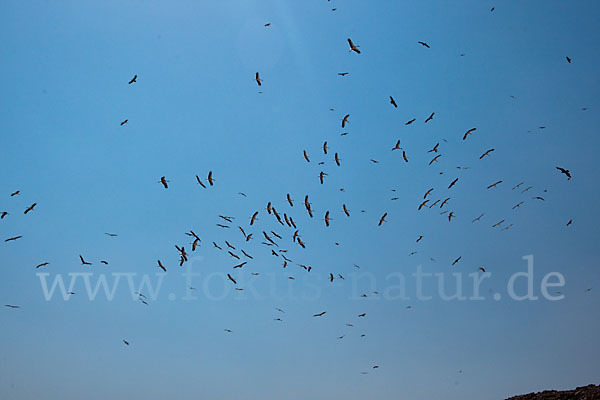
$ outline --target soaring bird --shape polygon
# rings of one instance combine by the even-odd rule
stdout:
[[[0,219],[2,219],[7,215],[9,215],[9,213],[5,211],[2,211],[0,214]]]
[[[330,223],[330,216],[329,218],[330,213],[331,212],[327,211],[324,217],[324,220],[327,227],[329,227]]]
[[[428,195],[432,193],[431,192],[435,189],[433,188],[429,189],[426,193],[425,192],[424,199],[427,198]]]
[[[410,120],[405,123],[405,125],[409,125],[413,123],[413,122],[417,120],[414,118]]]
[[[5,242],[14,241],[19,239],[23,237],[21,236],[14,236],[16,237],[11,237],[7,239],[5,239]]]
[[[127,83],[131,85],[132,84],[136,82],[137,82],[137,74]]]
[[[419,212],[429,201],[430,200],[425,200],[419,205],[418,210]]]
[[[207,178],[208,181],[211,187],[212,186],[214,185],[214,180],[212,176],[212,171],[209,171]]]
[[[347,40],[349,44],[350,48],[350,52],[354,51],[355,52],[358,54],[360,54],[360,50],[357,48],[360,46],[355,45],[349,37]]]
[[[450,200],[450,196],[449,198],[447,198],[441,203],[440,208],[444,208],[442,207]]]
[[[313,317],[320,317],[324,315],[325,313],[326,315],[326,311],[323,311],[323,312],[316,314],[313,315]]]
[[[487,189],[489,189],[495,187],[499,184],[503,182],[502,181],[501,179],[500,181],[498,181],[488,186]]]
[[[126,119],[120,123],[120,126],[122,126],[126,124],[127,122],[128,124],[128,119]]]
[[[390,97],[390,103],[396,108],[398,107],[393,97],[391,95]]]
[[[116,237],[119,235],[112,233],[106,233],[104,234],[110,237]]]
[[[456,179],[452,181],[448,187],[448,189],[452,188],[457,182],[459,178],[456,178]]]
[[[168,183],[166,182],[170,182],[166,180],[165,176],[162,176],[159,181],[164,187],[166,190],[168,187]]]
[[[566,59],[568,63],[571,63],[571,57],[570,59],[567,55]]]
[[[306,151],[307,150],[303,150],[303,154],[304,158],[307,162],[310,162],[310,160]]]
[[[429,117],[425,120],[425,124],[426,123],[433,119],[435,112],[432,112]]]
[[[258,86],[261,86],[262,84],[262,79],[260,77],[259,72],[256,72],[255,77],[255,81],[257,82]]]
[[[338,155],[338,153],[335,153],[334,157],[335,163],[336,161],[337,166],[341,166],[340,159]]]
[[[323,184],[324,182],[324,176],[328,175],[325,172],[321,171],[319,175],[320,183]]]
[[[567,222],[566,226],[570,226],[572,224],[573,220],[571,219]]]
[[[426,42],[418,41],[418,43],[427,48],[431,48],[430,47]]]
[[[20,190],[18,190],[14,192],[9,196],[13,197],[20,194]]]
[[[451,219],[456,216],[454,214],[452,211],[448,214],[448,219],[450,223],[451,221]]]
[[[271,23],[267,23],[263,26],[267,27],[271,26]]]
[[[202,182],[198,175],[196,175],[197,183],[203,187],[203,188],[207,188],[206,187]]]
[[[36,269],[42,267],[49,265],[49,262],[45,262],[40,264],[39,264],[35,267]]]
[[[429,163],[429,165],[430,165],[438,160],[442,155],[440,154],[436,155]]]
[[[253,225],[256,220],[259,213],[257,210],[252,216],[250,221],[250,225]]]
[[[487,156],[492,152],[496,149],[492,149],[494,148],[488,150],[480,156],[479,159],[482,159]]]
[[[571,178],[571,176],[570,171],[561,167],[557,167],[555,168],[561,172],[561,173],[565,174],[568,178],[569,181]]]
[[[167,272],[167,270],[161,262],[162,261],[158,260],[158,267],[162,269],[165,272]]]
[[[346,124],[347,122],[348,124],[348,119],[350,115],[351,114],[348,114],[344,116],[341,123],[342,128],[345,128]]]
[[[327,142],[326,140],[323,144],[323,148],[322,146],[324,153],[325,154],[327,154],[327,150],[330,148],[327,146]]]
[[[459,256],[452,264],[452,266],[459,262],[462,257],[463,256]]]
[[[424,235],[420,235],[418,239],[416,240],[416,244],[417,243],[422,240],[423,236]]]
[[[350,215],[349,210],[348,210],[346,205],[344,203],[343,206],[343,210],[345,214],[349,217]]]
[[[472,222],[480,221],[480,220],[484,215],[485,214],[481,214],[479,217],[475,218]]]
[[[24,212],[24,214],[26,214],[33,210],[37,204],[38,203],[33,203],[32,205],[27,208]]]
[[[439,144],[438,142],[432,149],[427,152],[433,152],[437,153],[438,152],[438,148]]]
[[[475,131],[476,131],[477,128],[472,128],[470,129],[464,134],[463,139],[464,140]]]
[[[125,345],[129,346],[131,344],[129,342],[123,339],[124,340],[122,340]]]
[[[399,140],[398,139],[395,145],[392,149],[392,151],[397,150],[401,150],[402,148],[400,146],[401,141]]]
[[[20,308],[20,306],[12,305],[8,304],[4,306],[12,309],[16,309]]]
[[[513,210],[521,206],[524,202],[522,201],[516,204],[516,205],[512,207]]]
[[[361,313],[363,314],[359,314],[358,317],[365,317],[366,315],[366,313]]]
[[[348,75],[350,73],[346,72],[341,72],[343,73],[338,73],[338,75],[343,77],[344,76]]]
[[[236,280],[228,273],[227,275],[228,279],[234,283],[235,284],[237,284]]]
[[[380,226],[384,223],[382,222],[386,222],[385,219],[387,215],[387,212],[383,214],[379,221],[378,226]]]
[[[404,161],[408,163],[408,159],[405,151],[403,149],[403,153],[402,156],[404,160]]]
[[[86,262],[82,256],[80,255],[79,254],[80,261],[81,259],[81,264],[84,265],[92,265],[92,263]]]

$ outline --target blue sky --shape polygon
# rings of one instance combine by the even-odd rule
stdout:
[[[22,235],[23,239],[1,244],[3,278],[0,282],[0,304],[20,305],[21,309],[0,309],[0,396],[4,399],[57,398],[67,399],[142,398],[289,399],[328,398],[496,399],[533,391],[597,383],[600,356],[598,312],[599,275],[595,252],[599,236],[596,176],[600,101],[597,2],[377,1],[188,1],[20,2],[11,0],[0,3],[0,149],[0,210],[10,213],[0,223],[2,239]],[[58,295],[46,302],[37,272],[49,273],[48,280],[71,273],[92,272],[92,283],[103,273],[149,274],[154,281],[159,258],[168,268],[157,297],[146,306],[132,299],[124,282],[111,302],[101,295],[90,302],[80,281],[67,302]],[[444,301],[435,295],[437,282],[424,285],[431,301],[417,301],[412,276],[419,266],[429,273],[476,273],[481,265],[492,275],[480,285],[484,301]],[[513,301],[505,296],[510,275],[527,269],[523,256],[534,254],[536,296],[543,276],[556,271],[565,276],[564,300]],[[183,300],[186,284],[174,245],[187,246],[198,300]],[[290,240],[294,230],[280,225],[264,209],[268,202],[294,218],[307,247],[304,251]],[[277,241],[294,262],[286,268],[263,242],[261,232],[274,230],[284,238]],[[254,256],[243,269],[231,269],[238,261],[211,245],[226,241]],[[406,275],[407,300],[385,297],[393,273]],[[447,207],[417,210],[425,192],[432,187],[432,201],[452,197]],[[216,185],[205,190],[195,183],[195,174],[204,178],[212,170]],[[192,254],[186,233],[191,229],[202,238],[202,246]],[[316,215],[310,220],[301,203],[307,193]],[[236,217],[230,229],[221,229],[219,215]],[[392,148],[398,139],[408,155],[408,164]],[[436,142],[443,157],[428,167]],[[347,37],[360,46],[361,54],[349,53]],[[241,292],[223,278],[228,272],[237,278]],[[525,193],[511,188],[521,182],[534,188]],[[329,209],[333,221],[327,229],[321,219]],[[247,244],[236,226],[255,235]],[[574,177],[569,181],[556,168],[567,167]],[[372,277],[379,295],[371,294],[367,276]],[[259,221],[250,228],[248,219],[259,210]],[[258,70],[264,82],[259,89],[253,77]],[[287,192],[297,201],[292,208],[285,202]],[[339,122],[348,113],[350,122],[344,130]],[[168,190],[158,182],[162,175],[170,181]],[[23,210],[36,201],[36,209],[24,216]],[[496,151],[480,161],[479,156],[492,147]],[[324,140],[331,146],[327,156],[321,150]],[[342,160],[339,168],[332,160],[336,151]],[[322,186],[318,179],[319,171],[328,173]],[[342,204],[347,204],[352,217],[342,214]],[[326,280],[331,272],[347,279]],[[79,254],[94,265],[81,266]],[[463,142],[464,131],[478,129]],[[457,216],[448,223],[446,208]],[[311,265],[309,274],[295,264]],[[388,222],[376,226],[385,211]],[[502,179],[496,190],[485,188]],[[482,222],[470,222],[484,212]],[[389,105],[390,94],[399,108]],[[137,83],[126,84],[137,73]]]

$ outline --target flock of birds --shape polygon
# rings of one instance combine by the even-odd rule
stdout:
[[[282,193],[282,204],[268,201],[263,210],[249,210],[248,215],[241,218],[243,222],[237,224],[234,216],[218,215],[217,228],[236,230],[222,244],[212,240],[210,246],[216,251],[221,252],[231,265],[231,270],[224,273],[235,289],[241,291],[235,271],[251,267],[254,252],[265,251],[276,259],[286,272],[295,267],[297,272],[310,273],[313,267],[291,255],[288,246],[296,246],[300,249],[307,249],[310,243],[303,235],[298,213],[305,213],[310,219],[315,218],[315,209],[308,194],[303,194],[303,200],[297,200],[289,193]],[[425,190],[415,208],[418,212],[435,208],[450,222],[459,217],[452,209],[453,193],[460,188],[461,177],[451,176],[443,188],[432,187]],[[423,152],[431,155],[428,167],[438,163],[445,155],[443,142],[432,143],[431,147],[426,149],[406,149],[399,139],[390,149],[403,163],[409,163],[411,152]],[[199,235],[190,230],[184,234],[192,241],[189,245],[174,245],[179,267],[190,260],[188,250],[195,253],[204,243]],[[322,220],[325,229],[335,223],[335,209],[341,218],[351,218],[353,214],[346,203],[333,205],[330,210],[323,204]],[[332,152],[326,140],[319,151],[326,160],[317,162],[320,167],[328,160],[338,168],[342,165],[341,152]],[[216,184],[213,172],[209,171],[204,179],[197,174],[195,183],[207,191]],[[489,221],[491,227],[507,230],[512,227],[513,223],[506,223],[506,218]],[[480,160],[496,156],[495,148],[491,147],[475,155]],[[360,48],[352,39],[347,38],[348,51],[362,57]],[[459,136],[465,142],[478,133],[476,127],[471,127]],[[503,180],[491,179],[489,185],[481,190],[493,190],[506,184]],[[388,212],[384,212],[372,220],[379,227],[388,222]],[[524,195],[534,187],[525,185],[523,181],[512,186],[512,190],[519,190]],[[345,280],[340,272],[328,271],[328,281]],[[556,170],[568,180],[572,178],[571,172],[563,166],[557,166]],[[155,267],[166,273],[171,264],[158,259]],[[318,183],[326,186],[328,173],[321,169],[318,175]],[[302,149],[303,162],[315,164],[308,150]],[[339,123],[344,130],[350,122],[351,114],[344,115]],[[169,189],[169,180],[163,175],[158,181],[165,191]],[[22,212],[26,215],[34,211],[38,203],[34,202]],[[311,315],[315,318],[325,317],[328,311],[318,310]],[[19,234],[4,239],[6,243],[24,239]],[[257,71],[254,78],[258,87],[263,87],[263,80]],[[11,218],[13,212],[0,211],[0,219]],[[82,266],[93,266],[83,256],[78,255]],[[434,120],[435,112],[431,112],[423,121],[427,124]],[[472,223],[483,223],[483,213],[472,219]],[[461,261],[462,256],[450,258],[452,267]],[[281,315],[286,311],[276,307],[276,311],[280,314],[274,321],[282,322]],[[137,293],[142,304],[148,305],[145,294]],[[392,95],[388,101],[394,109],[399,107]],[[512,206],[513,211],[522,206],[526,200],[522,200]],[[417,43],[427,49],[432,49],[428,42],[421,41]],[[138,75],[134,75],[128,84],[133,85],[138,82]],[[531,198],[536,201],[545,201],[542,195],[538,194]],[[358,311],[355,318],[365,318],[368,314]],[[48,261],[38,264],[35,268],[49,267]],[[287,279],[294,280],[296,272],[289,272]],[[417,118],[411,118],[404,125],[410,125],[416,122]],[[418,234],[415,243],[422,242],[424,235]],[[5,304],[7,308],[18,309],[19,305]],[[10,193],[11,197],[20,196],[20,190]],[[346,77],[350,72],[339,72],[339,77]],[[371,294],[363,293],[362,297],[377,295],[376,291]],[[104,233],[110,237],[117,237],[117,233]],[[125,118],[119,125],[124,126],[129,122]],[[250,275],[258,276],[261,272],[253,271]],[[252,241],[259,242],[260,246],[253,246]],[[108,261],[100,259],[100,263],[107,265]],[[573,222],[571,218],[565,225],[570,226]],[[124,345],[130,345],[129,341],[123,339]],[[232,329],[223,329],[228,333],[233,333]],[[266,23],[264,28],[269,28],[272,23]],[[378,369],[379,365],[373,365],[371,369]],[[571,58],[565,57],[568,63],[572,62]],[[456,167],[465,170],[470,167]],[[480,272],[487,272],[481,266]],[[355,323],[347,323],[348,328]],[[342,340],[346,335],[337,337]],[[376,164],[378,160],[370,159]],[[241,197],[247,195],[240,192]],[[362,332],[361,337],[367,336]]]

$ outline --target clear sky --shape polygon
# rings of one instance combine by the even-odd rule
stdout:
[[[544,389],[565,389],[600,381],[599,265],[594,256],[600,236],[597,186],[598,168],[600,2],[594,1],[325,1],[250,0],[192,1],[0,1],[0,210],[10,213],[0,220],[0,238],[23,237],[0,245],[0,398],[5,399],[279,399],[339,399],[388,398],[498,399]],[[80,276],[66,302],[58,292],[47,302],[41,281],[86,272],[93,288],[101,275],[113,284],[115,273],[130,274],[136,286],[146,273],[153,285],[163,279],[155,298],[143,287],[148,306],[132,296],[123,277],[111,301],[101,292],[91,301]],[[444,301],[432,277],[422,287],[431,300],[418,300],[413,275],[419,268],[426,273],[444,273],[447,293],[454,291],[451,272],[463,273],[467,295],[472,274],[489,273],[479,289],[484,300]],[[506,294],[510,276],[527,270],[526,255],[534,255],[533,285],[538,301],[514,301]],[[291,241],[294,230],[265,212],[267,202],[294,219],[306,249]],[[565,287],[549,289],[559,302],[541,297],[541,280],[551,271],[563,274]],[[400,272],[405,278],[406,299],[392,295]],[[190,260],[179,268],[177,246],[185,245]],[[201,247],[191,252],[189,229],[202,239]],[[196,174],[205,182],[210,170],[216,181],[206,189],[196,183]],[[308,194],[315,214],[311,220],[301,203]],[[189,267],[196,274],[190,286],[181,274]],[[167,275],[158,278],[157,258],[167,267]],[[263,230],[280,246],[263,245]],[[347,37],[360,47],[361,55],[349,51]],[[417,208],[431,187],[430,202],[419,212]],[[227,254],[226,239],[234,247],[240,261]],[[515,290],[522,295],[528,286],[520,277]],[[391,150],[399,139],[409,161],[402,160],[402,150]],[[450,197],[443,209],[429,204]],[[254,235],[247,243],[237,226]],[[569,169],[572,180],[559,172],[557,166]],[[248,225],[253,212],[260,211],[255,225]],[[341,128],[341,119],[350,113],[348,126]],[[166,190],[158,181],[164,175],[169,182]],[[465,140],[461,139],[469,128],[478,128]],[[283,255],[294,261],[283,269]],[[323,186],[319,182],[319,172],[327,172]],[[295,201],[293,208],[286,202],[287,192]],[[330,210],[330,227],[322,218]],[[236,217],[228,224],[219,215]],[[81,265],[79,254],[93,265]],[[438,142],[438,153],[427,153]],[[259,71],[262,87],[253,79]]]

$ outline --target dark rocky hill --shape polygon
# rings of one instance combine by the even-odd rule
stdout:
[[[587,385],[589,386],[579,387],[573,390],[565,391],[560,391],[550,390],[537,393],[533,393],[511,397],[506,400],[600,400],[600,386],[594,385]]]

